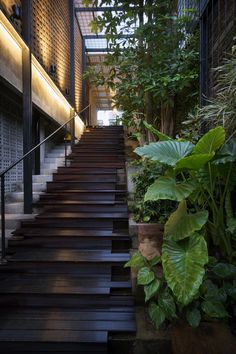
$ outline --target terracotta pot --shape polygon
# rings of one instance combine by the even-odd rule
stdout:
[[[173,329],[172,336],[172,350],[173,354],[236,354],[236,338],[232,334],[229,327],[225,324],[217,322],[208,323],[204,322],[200,324],[199,328],[194,329],[187,325],[181,325]]]
[[[139,250],[142,254],[143,256],[149,260],[155,257],[156,256],[161,254],[161,251],[163,239],[163,225],[159,224],[153,224],[155,223],[149,224],[141,223],[137,225],[138,227],[138,244]]]

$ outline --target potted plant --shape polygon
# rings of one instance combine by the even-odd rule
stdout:
[[[163,226],[171,211],[174,210],[176,203],[166,200],[165,202],[155,201],[145,201],[144,198],[149,186],[159,177],[163,174],[163,167],[159,164],[155,162],[144,160],[138,161],[138,171],[131,177],[134,184],[134,194],[132,204],[130,205],[130,209],[133,214],[133,220],[137,223],[138,243],[139,247],[141,247],[145,253],[147,258],[152,257],[153,252],[160,254],[163,237]]]

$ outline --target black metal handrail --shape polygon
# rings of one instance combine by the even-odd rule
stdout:
[[[2,264],[6,263],[6,258],[5,260],[6,255],[5,224],[5,176],[7,172],[8,172],[36,150],[62,129],[65,127],[74,120],[76,116],[78,116],[83,112],[91,106],[89,105],[82,110],[78,113],[74,114],[72,118],[58,128],[52,133],[47,137],[35,146],[25,154],[19,159],[13,163],[7,168],[4,171],[0,172],[1,186],[1,249],[2,247],[1,254],[1,262]],[[67,148],[66,139],[65,141],[65,164],[66,166],[67,152]]]

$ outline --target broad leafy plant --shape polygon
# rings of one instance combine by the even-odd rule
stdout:
[[[146,300],[150,302],[149,311],[151,317],[158,327],[166,320],[175,320],[176,316],[184,313],[189,323],[194,327],[198,325],[202,317],[206,316],[219,318],[228,317],[227,306],[213,298],[209,298],[209,291],[207,287],[212,280],[208,279],[209,267],[208,249],[215,251],[217,256],[231,262],[235,257],[233,244],[236,234],[236,222],[232,210],[230,194],[235,183],[236,140],[225,142],[225,132],[223,127],[218,127],[209,131],[195,144],[189,141],[173,140],[168,139],[140,147],[135,150],[137,154],[153,161],[157,161],[165,167],[165,173],[156,180],[148,189],[145,196],[146,201],[169,200],[179,202],[177,209],[169,216],[164,229],[164,238],[161,257],[158,261],[162,266],[163,271],[160,276],[154,269],[153,263],[147,262],[143,256],[139,253],[128,262],[127,266],[135,266],[139,268],[139,274],[149,274],[148,278],[140,280],[138,275],[138,283],[145,286]],[[163,292],[173,299],[176,311],[173,310],[174,306],[170,305],[173,311],[170,317],[161,300]],[[231,265],[227,263],[220,263],[210,270],[216,274],[217,268],[230,270]],[[232,289],[235,278],[228,285],[228,294]],[[225,285],[221,283],[218,287],[220,293]],[[152,297],[146,296],[150,288]]]
[[[172,237],[173,231],[177,230],[182,239],[186,237],[191,237],[190,232],[194,233],[200,230],[203,225],[206,224],[207,234],[210,238],[209,242],[217,248],[221,255],[231,260],[234,255],[232,244],[232,239],[235,238],[235,221],[233,217],[230,198],[230,193],[234,187],[236,179],[236,173],[234,163],[236,159],[236,140],[232,139],[228,142],[225,142],[225,131],[223,127],[219,126],[206,133],[195,145],[189,141],[174,140],[162,141],[137,148],[135,152],[139,155],[158,162],[167,167],[165,175],[161,176],[149,187],[145,196],[145,200],[164,200],[168,199],[180,202],[178,209],[170,217],[167,223],[165,233],[167,237]],[[195,213],[189,213],[192,209]],[[171,230],[171,225],[175,225]]]

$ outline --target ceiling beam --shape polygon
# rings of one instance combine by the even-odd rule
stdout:
[[[75,12],[98,12],[115,11],[124,11],[124,8],[122,7],[107,6],[105,7],[75,7]]]
[[[104,48],[87,48],[86,46],[86,51],[88,54],[91,53],[103,53],[114,52],[114,49]],[[121,52],[125,50],[125,48],[120,48],[119,51],[121,51]]]
[[[94,34],[96,35],[85,35],[82,37],[86,40],[87,39],[107,39],[106,35],[98,35]],[[130,38],[134,37],[134,35],[130,34],[120,34],[122,35],[118,35],[117,38],[117,39]]]

